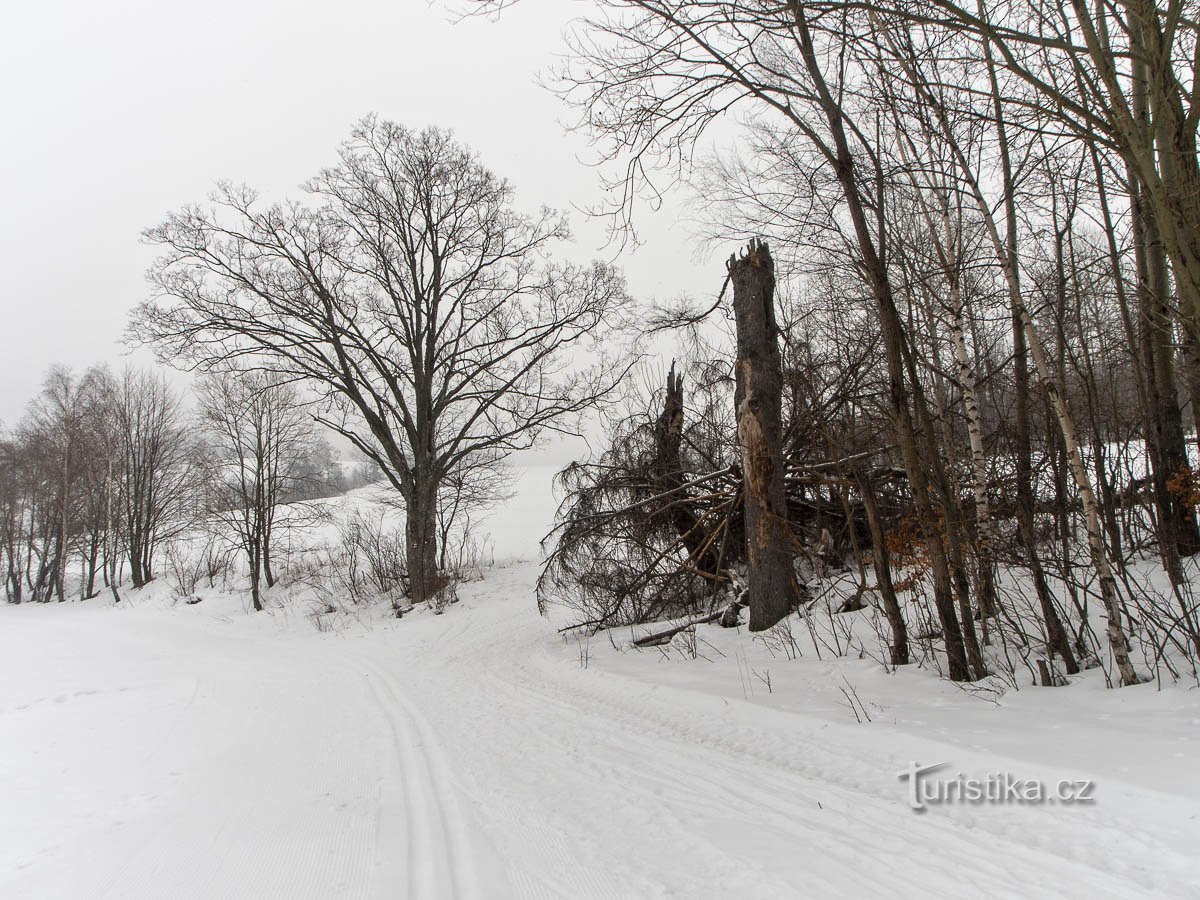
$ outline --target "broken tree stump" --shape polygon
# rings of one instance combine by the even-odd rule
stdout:
[[[781,421],[783,381],[774,304],[774,265],[766,242],[753,239],[742,257],[731,257],[727,266],[732,287],[737,339],[735,402],[744,479],[744,508],[747,545],[750,631],[762,631],[776,624],[798,607],[799,595],[793,563],[793,539],[788,522]]]

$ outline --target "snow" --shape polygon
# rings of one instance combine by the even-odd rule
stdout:
[[[632,650],[627,632],[583,640],[557,633],[562,622],[536,615],[534,549],[553,504],[546,467],[534,467],[491,521],[496,565],[458,589],[462,600],[440,616],[421,609],[396,621],[382,609],[336,619],[318,632],[301,597],[284,592],[265,614],[249,614],[244,594],[201,591],[201,604],[172,603],[163,583],[111,605],[110,600],[0,609],[0,898],[742,897],[853,896],[1123,897],[1200,895],[1195,849],[1200,833],[1200,691],[1182,685],[1105,690],[1101,672],[1085,673],[1068,688],[970,693],[914,666],[890,674],[870,659],[817,658],[802,624],[794,623],[799,659],[742,630],[700,627],[694,658],[685,638],[663,649]],[[914,761],[977,775],[1003,771],[1021,778],[1095,780],[1096,803],[1082,806],[945,805],[914,813],[898,775]]]

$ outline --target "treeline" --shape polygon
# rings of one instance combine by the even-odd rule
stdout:
[[[710,240],[770,239],[770,251],[731,261],[731,273],[749,257],[782,285],[770,339],[779,343],[788,523],[804,582],[833,555],[858,573],[886,617],[890,663],[908,662],[915,647],[959,681],[985,678],[1017,654],[1048,684],[1091,664],[1111,663],[1116,684],[1196,670],[1200,638],[1192,559],[1200,546],[1189,444],[1200,387],[1200,208],[1195,57],[1200,31],[1187,3],[935,3],[677,2],[610,0],[579,26],[558,83],[616,171],[616,222],[630,224],[640,197],[686,181],[698,199],[696,216]],[[543,583],[545,598],[575,598],[585,621],[604,624],[701,610],[735,580],[749,543],[742,521],[748,439],[735,395],[745,358],[711,321],[717,308],[736,315],[724,291],[714,307],[664,309],[659,327],[692,329],[698,342],[689,358],[690,408],[670,382],[666,396],[632,408],[599,465],[570,469],[560,544]],[[701,153],[712,125],[734,108],[743,114],[734,147]],[[1148,556],[1161,564],[1159,576],[1135,564]],[[807,603],[803,582],[792,589],[793,603]]]
[[[347,474],[313,426],[299,391],[260,372],[231,368],[200,380],[193,410],[162,372],[130,368],[119,374],[99,365],[79,374],[59,365],[49,370],[42,390],[18,425],[0,435],[0,553],[6,601],[13,603],[92,598],[107,590],[119,602],[123,585],[139,589],[156,578],[174,540],[198,530],[220,531],[231,551],[243,551],[258,608],[258,580],[272,581],[272,541],[277,509],[283,504],[329,496],[373,478],[370,465]]]

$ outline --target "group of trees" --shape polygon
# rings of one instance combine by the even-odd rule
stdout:
[[[809,598],[807,576],[857,565],[862,600],[869,563],[894,665],[907,662],[918,639],[956,681],[984,678],[1013,646],[1051,683],[1094,662],[1111,662],[1117,683],[1141,681],[1136,652],[1155,670],[1200,666],[1200,620],[1188,567],[1200,548],[1199,490],[1188,452],[1200,394],[1200,18],[1192,1],[958,3],[953,1],[599,0],[577,26],[558,84],[599,147],[616,227],[631,235],[641,198],[687,188],[706,238],[751,246],[732,260],[716,304],[658,310],[651,327],[687,334],[686,358],[659,395],[627,407],[601,460],[567,469],[565,500],[541,596],[573,599],[594,627],[700,610],[747,584],[752,629],[767,629]],[[367,117],[298,201],[266,202],[248,187],[222,183],[209,204],[186,207],[144,235],[162,253],[150,273],[159,293],[136,311],[130,333],[171,363],[211,373],[244,371],[203,391],[204,416],[222,457],[222,508],[246,550],[256,604],[260,579],[270,583],[274,504],[284,491],[282,458],[306,445],[295,391],[303,390],[310,418],[342,435],[380,469],[405,506],[407,587],[416,602],[441,590],[449,524],[458,511],[497,495],[506,458],[613,398],[639,355],[628,339],[630,300],[611,266],[563,264],[551,252],[570,235],[560,212],[518,213],[509,186],[445,131],[410,129]],[[151,577],[153,550],[177,497],[162,472],[186,471],[190,457],[151,439],[170,404],[168,394],[95,387],[56,377],[27,425],[48,448],[23,464],[43,467],[18,512],[24,583],[62,595],[67,547],[86,546],[100,572],[122,555],[136,583]],[[91,469],[77,437],[95,393],[120,408],[85,444],[113,448]],[[730,150],[701,151],[730,111],[740,112]],[[1157,554],[1167,589],[1140,579],[1135,560]],[[517,0],[473,0],[492,10]]]
[[[158,576],[163,547],[186,533],[201,529],[235,536],[227,548],[242,552],[247,562],[255,609],[261,609],[259,581],[273,582],[271,563],[277,509],[283,503],[323,496],[343,490],[347,483],[327,444],[319,439],[296,389],[259,372],[230,370],[206,378],[197,386],[198,409],[191,412],[163,373],[130,368],[116,376],[106,367],[94,367],[79,375],[57,365],[48,372],[42,391],[18,426],[0,438],[0,551],[6,600],[13,603],[92,598],[107,589],[118,602],[122,584],[140,589]]]
[[[179,400],[162,376],[131,370],[118,377],[99,367],[78,376],[62,366],[50,369],[43,390],[18,428],[0,440],[2,490],[0,520],[6,596],[9,602],[63,600],[68,596],[68,572],[81,572],[77,591],[81,597],[95,596],[103,585],[119,599],[118,585],[126,574],[136,588],[153,579],[156,550],[191,513],[196,462],[180,413]]]
[[[601,151],[600,164],[616,167],[614,223],[631,228],[639,199],[687,184],[697,199],[697,220],[710,239],[768,237],[788,293],[780,299],[785,449],[794,551],[801,558],[830,521],[844,523],[842,543],[867,547],[893,628],[891,655],[894,663],[910,658],[886,554],[910,564],[917,560],[931,591],[926,607],[950,678],[980,679],[991,670],[986,647],[996,634],[1035,645],[1048,671],[1110,660],[1119,684],[1136,684],[1135,645],[1155,668],[1186,659],[1194,670],[1200,650],[1197,608],[1185,564],[1200,549],[1187,435],[1200,399],[1200,19],[1196,5],[1182,0],[1088,3],[1015,0],[1003,3],[603,0],[574,32],[572,52],[557,75]],[[736,469],[748,435],[702,425],[667,492],[654,463],[654,410],[620,430],[605,463],[571,472],[562,539],[542,587],[551,594],[590,593],[589,619],[625,621],[638,610],[686,609],[695,595],[677,591],[680,579],[659,577],[666,570],[726,583],[726,572],[701,567],[695,543],[739,552],[749,521],[728,501],[744,489]],[[661,324],[709,329],[709,345],[691,355],[705,410],[715,382],[733,390],[733,340],[712,345],[711,328],[700,311],[668,310]],[[999,596],[997,564],[1017,565],[1026,571],[1036,629],[1017,623],[1014,601]],[[1153,543],[1170,589],[1135,583],[1129,563]],[[702,144],[730,111],[742,111],[734,147],[703,158]],[[651,546],[631,556],[624,578],[599,546],[632,537]],[[698,525],[681,534],[655,510],[693,506]],[[1092,630],[1093,605],[1098,603],[1103,639]]]
[[[5,449],[39,470],[6,467],[9,599],[66,597],[69,560],[84,556],[83,597],[96,593],[96,571],[116,595],[126,566],[134,587],[153,579],[157,548],[186,528],[218,529],[242,552],[255,610],[274,579],[273,553],[280,528],[307,524],[294,508],[282,517],[280,504],[304,497],[314,455],[325,445],[313,429],[320,425],[344,437],[394,489],[405,511],[403,560],[389,550],[388,579],[378,590],[417,603],[443,596],[453,540],[477,510],[505,494],[505,459],[605,401],[637,357],[630,347],[614,352],[612,333],[623,326],[626,302],[623,280],[611,266],[557,262],[550,251],[570,236],[564,215],[547,207],[529,217],[512,207],[512,189],[444,130],[415,131],[370,117],[357,124],[337,163],[306,184],[310,202],[263,203],[250,188],[222,183],[207,206],[189,206],[144,234],[162,253],[150,273],[158,294],[135,310],[130,340],[150,344],[166,363],[200,373],[197,414],[186,417],[163,377],[129,372],[122,381],[99,369],[78,379],[59,369]]]

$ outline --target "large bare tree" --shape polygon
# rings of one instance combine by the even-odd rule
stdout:
[[[284,376],[306,379],[324,394],[323,420],[378,464],[407,507],[406,539],[412,599],[425,600],[438,588],[437,494],[447,477],[485,457],[497,464],[606,398],[624,372],[606,358],[602,342],[627,301],[623,281],[609,266],[554,263],[549,250],[570,236],[564,216],[547,208],[530,217],[513,208],[512,188],[444,130],[415,131],[367,117],[342,147],[339,162],[306,184],[310,202],[264,203],[248,188],[223,184],[210,205],[188,207],[145,234],[163,253],[151,273],[162,293],[135,315],[134,334],[156,344],[163,356],[203,366],[250,354]]]

